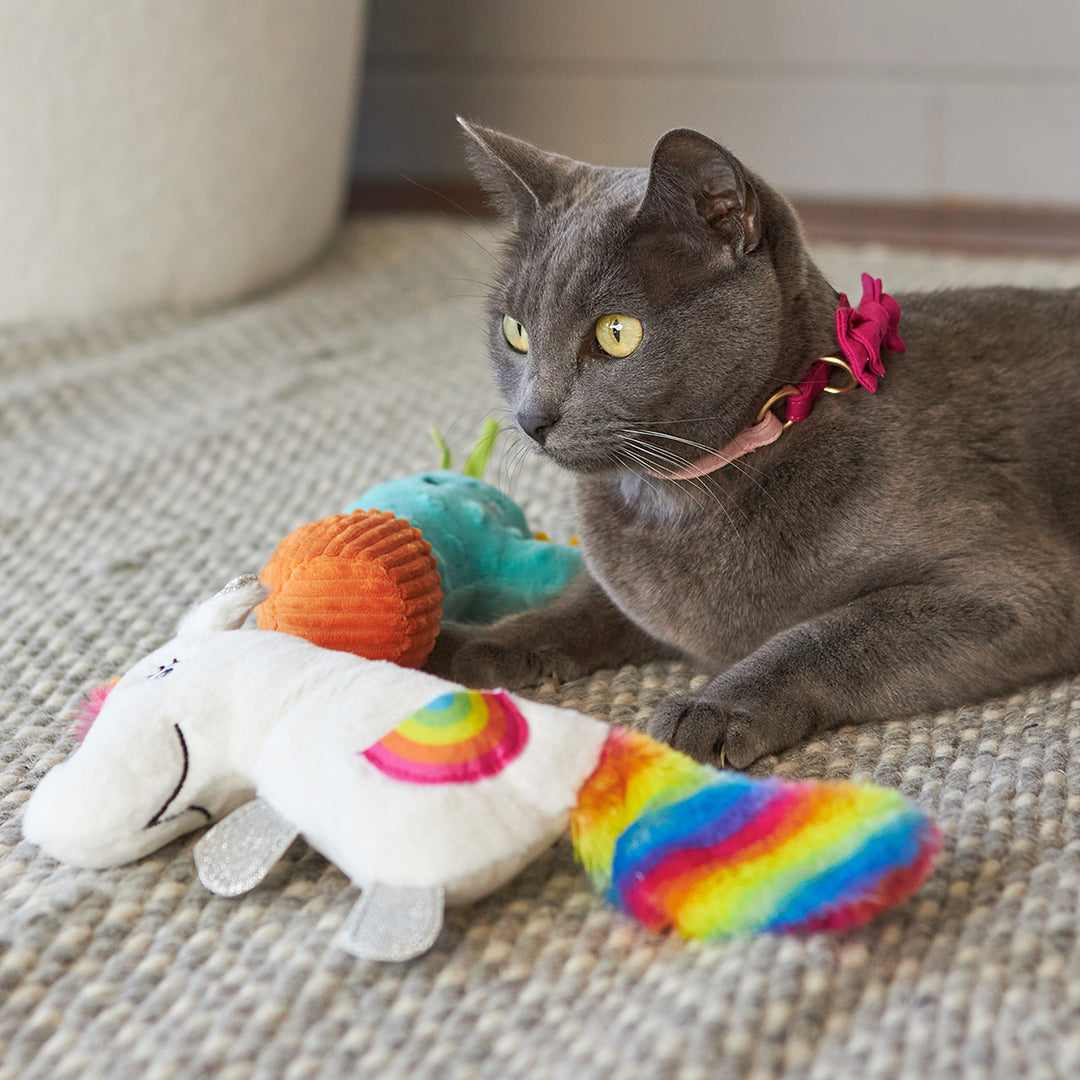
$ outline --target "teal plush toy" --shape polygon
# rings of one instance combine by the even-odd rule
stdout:
[[[579,548],[534,538],[521,508],[502,492],[481,479],[498,430],[497,423],[489,420],[477,446],[460,472],[450,470],[450,452],[438,434],[433,433],[443,450],[443,468],[375,485],[345,510],[387,510],[419,529],[437,563],[443,591],[443,618],[457,622],[486,623],[542,603],[564,588],[583,566]]]

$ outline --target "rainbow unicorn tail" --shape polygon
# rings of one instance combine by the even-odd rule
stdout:
[[[656,931],[673,925],[685,937],[715,939],[742,932],[839,930],[859,924],[916,891],[928,876],[941,845],[939,830],[924,814],[893,790],[857,783],[791,782],[777,778],[755,779],[702,764],[642,734],[615,727],[605,743],[598,766],[580,790],[571,825],[575,850],[597,889],[622,910]]]

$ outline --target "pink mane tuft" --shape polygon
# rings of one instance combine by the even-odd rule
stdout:
[[[109,694],[120,679],[116,678],[110,682],[92,688],[83,699],[73,720],[70,731],[72,736],[77,742],[82,743],[91,727],[98,716]]]

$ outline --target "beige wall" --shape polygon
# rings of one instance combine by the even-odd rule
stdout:
[[[1073,0],[910,0],[888,4],[867,0],[751,0],[669,0],[657,3],[640,0],[373,0],[355,167],[364,178],[448,179],[463,176],[454,112],[459,112],[572,156],[601,163],[645,163],[657,135],[671,126],[695,126],[725,143],[754,169],[791,193],[896,200],[976,199],[984,201],[1080,205],[1080,2]]]

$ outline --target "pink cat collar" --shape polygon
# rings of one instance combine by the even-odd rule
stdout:
[[[878,379],[885,375],[881,352],[900,353],[907,349],[898,332],[900,306],[894,298],[883,292],[881,280],[864,273],[862,277],[863,295],[857,308],[852,308],[845,294],[840,294],[840,304],[836,313],[836,335],[845,359],[824,356],[811,365],[801,383],[784,387],[771,396],[760,411],[754,424],[745,429],[723,448],[709,454],[683,469],[667,472],[648,470],[651,476],[662,479],[685,480],[700,478],[755,450],[774,442],[787,427],[808,417],[815,400],[822,393],[841,394],[861,386],[871,393],[876,391]],[[837,387],[828,385],[832,367],[842,368],[849,376],[848,384]],[[771,408],[786,398],[784,421]]]

